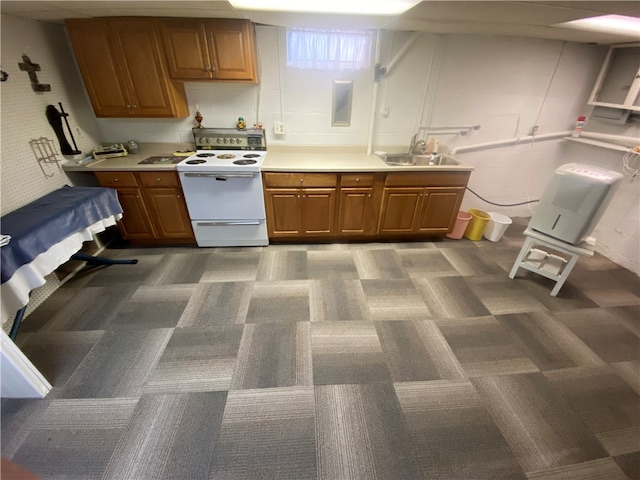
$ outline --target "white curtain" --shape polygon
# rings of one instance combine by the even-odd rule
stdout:
[[[371,64],[373,31],[346,31],[287,28],[286,34],[287,54],[287,66],[291,68],[329,70],[354,70],[370,68]]]

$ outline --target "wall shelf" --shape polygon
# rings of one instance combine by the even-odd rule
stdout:
[[[565,140],[576,142],[608,149],[623,152],[629,152],[632,147],[628,147],[621,145],[589,139],[580,137],[576,138],[572,137],[564,137]]]

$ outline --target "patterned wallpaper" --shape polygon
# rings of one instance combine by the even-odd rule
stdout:
[[[45,115],[46,105],[53,105],[59,110],[58,102],[62,103],[78,147],[85,154],[67,159],[82,158],[101,142],[95,118],[69,47],[64,26],[29,20],[2,14],[1,19],[1,69],[9,75],[7,81],[0,83],[0,116],[1,142],[0,173],[0,212],[4,214],[22,206],[66,184],[71,184],[69,178],[54,164],[44,165],[47,176],[43,172],[30,145],[30,140],[44,137],[52,140],[59,159],[63,162],[67,160],[60,152],[60,145],[54,132]],[[28,56],[33,63],[40,65],[40,71],[36,73],[39,82],[51,85],[51,92],[34,92],[28,73],[20,70],[19,63],[23,63],[22,54]],[[50,275],[46,285],[33,291],[27,314],[57,289],[60,283],[54,275]],[[68,142],[74,146],[65,124],[64,128]]]

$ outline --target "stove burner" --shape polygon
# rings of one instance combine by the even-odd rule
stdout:
[[[206,163],[206,160],[200,159],[192,159],[194,160],[189,160],[184,163],[189,164],[191,164],[190,165]],[[200,156],[202,155],[197,155]]]
[[[248,159],[238,159],[240,160],[236,160],[233,162],[232,163],[239,165],[248,165],[257,163],[257,161],[256,160]]]
[[[247,158],[257,158],[261,156],[258,154],[247,154],[242,157]]]
[[[232,159],[236,157],[236,155],[232,154],[221,154],[217,156],[219,157],[217,158],[222,159]]]
[[[213,157],[216,155],[213,153],[200,153],[195,155],[198,157]]]

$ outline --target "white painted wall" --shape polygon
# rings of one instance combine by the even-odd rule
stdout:
[[[0,162],[0,184],[1,213],[5,214],[63,186],[71,183],[66,174],[59,170],[56,164],[45,165],[45,171],[49,176],[45,176],[28,141],[42,137],[54,140],[56,152],[60,153],[60,146],[56,136],[45,115],[46,106],[52,104],[59,110],[58,102],[62,103],[79,149],[87,155],[101,141],[95,117],[67,42],[66,34],[62,25],[34,21],[3,14],[1,18],[1,68],[10,75],[8,80],[0,84],[1,151]],[[41,71],[37,72],[38,81],[51,85],[51,92],[34,92],[27,73],[19,69],[23,54],[29,56],[32,62],[40,65]],[[33,291],[27,313],[35,308],[60,286],[60,282],[54,274],[47,276],[47,284]],[[82,157],[68,157],[56,155],[60,161]],[[67,140],[72,144],[69,133],[64,125]]]

